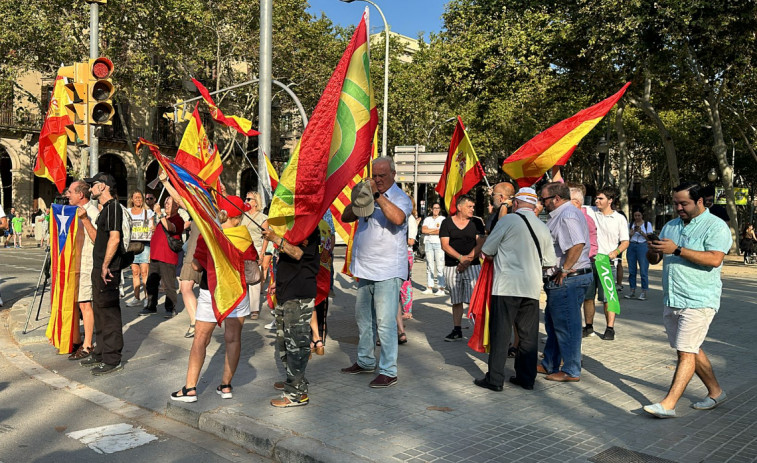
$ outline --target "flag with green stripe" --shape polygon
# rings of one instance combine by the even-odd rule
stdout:
[[[279,236],[283,236],[291,243],[298,244],[306,239],[317,226],[326,211],[345,186],[370,160],[374,133],[378,118],[369,72],[369,50],[366,12],[363,16],[349,44],[330,79],[297,146],[282,173],[271,204],[268,222]]]

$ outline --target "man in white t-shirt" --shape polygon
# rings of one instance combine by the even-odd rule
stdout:
[[[616,268],[619,257],[617,257],[629,247],[629,228],[627,220],[623,215],[614,210],[613,206],[617,197],[617,191],[610,187],[604,187],[598,191],[595,201],[596,206],[585,208],[589,216],[594,220],[597,230],[597,236],[598,254],[608,255],[612,264],[613,282],[616,278]],[[595,267],[594,272],[594,284],[589,286],[584,300],[584,312],[586,325],[583,330],[583,337],[594,336],[593,323],[595,311],[594,297],[597,293],[601,302],[603,302],[606,319],[606,330],[603,337],[604,340],[615,340],[614,324],[616,314],[607,310],[607,298],[602,288],[600,280]]]
[[[443,290],[445,283],[443,274],[444,266],[444,253],[442,250],[439,235],[439,229],[445,217],[440,214],[441,208],[440,203],[434,203],[431,208],[432,212],[431,216],[425,218],[422,224],[421,231],[424,236],[424,244],[427,274],[427,287],[421,294],[433,294],[436,287],[436,295],[443,294]]]

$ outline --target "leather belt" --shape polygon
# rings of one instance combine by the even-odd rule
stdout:
[[[567,275],[566,278],[587,274],[592,272],[592,268],[586,268],[582,269],[579,269],[572,272]]]

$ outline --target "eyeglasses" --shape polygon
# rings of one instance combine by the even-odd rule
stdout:
[[[554,195],[546,197],[541,197],[540,199],[542,202],[543,203],[550,199],[552,199],[556,197],[558,195]]]

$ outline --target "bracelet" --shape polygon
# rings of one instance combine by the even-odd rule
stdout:
[[[282,237],[279,245],[279,248],[282,248],[283,246],[284,241],[284,237]]]

